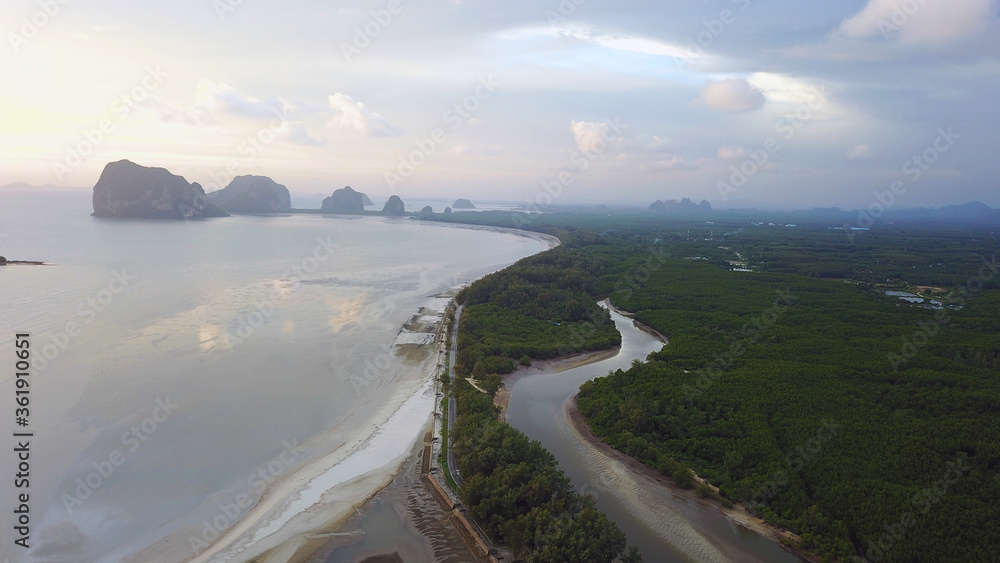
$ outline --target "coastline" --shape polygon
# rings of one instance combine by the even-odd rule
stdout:
[[[436,408],[437,379],[440,371],[437,361],[446,343],[444,331],[447,312],[454,304],[454,296],[459,288],[452,288],[434,297],[449,299],[444,307],[435,313],[434,347],[426,352],[421,365],[420,387],[405,400],[368,438],[347,448],[348,452],[332,452],[303,470],[335,457],[336,461],[322,463],[325,468],[314,474],[306,485],[301,485],[303,479],[294,477],[275,485],[275,491],[269,491],[250,512],[259,512],[256,518],[246,518],[249,522],[239,524],[225,534],[208,550],[191,561],[214,561],[220,556],[229,561],[234,547],[242,560],[262,561],[268,563],[297,563],[305,561],[330,542],[359,511],[389,487],[404,470],[404,466],[432,421]],[[373,468],[336,486],[341,494],[333,498],[316,499],[315,503],[296,513],[275,529],[274,518],[267,520],[268,512],[284,506],[286,512],[292,512],[288,498],[290,494],[300,497],[309,484],[333,472],[341,465],[364,456],[372,441],[381,434],[394,434],[386,430],[406,407],[420,397],[423,408],[417,409],[427,415],[419,426],[420,431],[389,465]],[[558,238],[544,233],[499,227],[443,223],[433,223],[438,225],[521,236],[542,243],[542,253],[562,244]],[[310,533],[296,535],[268,548],[257,539],[262,527],[271,529],[271,535],[281,532],[286,525],[304,517],[315,525]],[[249,544],[258,546],[254,555],[247,554],[236,543],[248,534],[255,536]],[[391,554],[374,554],[364,560],[378,560]],[[408,417],[400,429],[412,427],[413,417]],[[267,503],[264,499],[272,494],[279,498]],[[441,525],[457,529],[452,521]],[[416,366],[402,365],[403,370]],[[400,334],[407,332],[405,324]],[[394,348],[403,348],[394,342]],[[315,527],[318,519],[323,523]]]
[[[325,451],[269,486],[236,522],[202,547],[195,550],[192,538],[201,538],[201,524],[186,523],[158,541],[132,554],[139,559],[174,559],[192,562],[225,561],[252,561],[264,563],[295,563],[308,560],[321,548],[346,537],[341,535],[352,520],[406,471],[405,464],[421,440],[436,411],[440,360],[445,342],[444,328],[447,312],[459,287],[453,287],[426,298],[432,305],[421,307],[401,329],[392,343],[391,364],[372,384],[391,390],[385,400],[370,404],[365,423],[371,430],[362,436],[351,435],[335,449]],[[436,223],[434,225],[514,235],[538,242],[540,247],[531,256],[560,246],[560,239],[547,234],[500,227]],[[502,268],[508,264],[497,264],[477,277]],[[439,526],[454,527],[454,522],[440,522]],[[429,314],[438,317],[427,323]]]
[[[390,364],[379,376],[377,385],[393,385],[393,393],[367,419],[372,431],[316,458],[284,479],[273,484],[234,526],[225,531],[207,548],[192,558],[189,554],[184,560],[197,562],[210,561],[265,561],[269,563],[285,563],[303,561],[329,540],[362,506],[389,485],[400,472],[415,446],[421,439],[434,411],[439,357],[445,340],[443,330],[448,307],[453,301],[453,289],[428,298],[427,306],[420,308],[402,327],[391,345]],[[156,558],[158,550],[153,548],[139,554]],[[427,316],[437,317],[427,324]]]
[[[483,225],[479,225],[468,223],[458,223],[434,221],[421,221],[424,223],[447,227],[508,234],[519,236],[542,242],[546,247],[540,252],[548,251],[561,245],[561,241],[555,236],[539,232],[523,230],[514,228]]]

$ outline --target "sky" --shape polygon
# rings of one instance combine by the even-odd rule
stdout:
[[[997,0],[843,0],[836,2],[768,0],[605,1],[601,0],[285,0],[178,0],[143,3],[107,0],[5,0],[0,10],[0,185],[18,182],[92,189],[106,163],[123,159],[168,169],[211,190],[223,188],[234,175],[265,174],[298,194],[327,194],[347,184],[374,196],[509,201],[540,204],[649,203],[658,199],[706,199],[716,207],[801,208],[823,206],[859,209],[881,200],[898,207],[937,206],[977,200],[1000,208],[1000,29]]]

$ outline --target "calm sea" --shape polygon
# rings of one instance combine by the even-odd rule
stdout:
[[[93,219],[89,191],[0,191],[0,254],[12,259],[43,260],[52,265],[0,267],[0,404],[3,477],[0,556],[23,561],[117,560],[193,524],[220,515],[219,505],[241,493],[259,494],[257,482],[277,481],[291,473],[291,467],[371,434],[379,424],[369,416],[393,397],[393,390],[415,382],[386,380],[359,387],[356,378],[380,358],[400,329],[420,308],[442,302],[433,296],[544,249],[541,242],[520,236],[397,219],[308,216],[229,218],[190,222]],[[16,332],[30,332],[35,361],[30,393],[31,551],[11,547],[15,488],[8,483],[13,471],[14,392],[13,341]]]

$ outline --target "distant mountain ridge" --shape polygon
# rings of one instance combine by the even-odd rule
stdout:
[[[680,202],[673,200],[662,201],[658,200],[649,205],[649,211],[659,213],[670,212],[711,212],[712,208],[709,202],[703,199],[699,204],[694,204],[692,200],[688,198],[683,198]]]
[[[911,222],[967,222],[971,224],[1000,224],[1000,209],[994,209],[979,201],[975,201],[962,204],[950,205],[938,208],[892,208],[880,212],[876,210],[845,210],[835,207],[796,211],[791,213],[808,217],[843,221],[853,223],[865,223],[885,220]]]
[[[0,189],[58,189],[62,187],[56,186],[52,184],[46,184],[42,186],[31,185],[24,182],[16,182],[14,183],[1,186],[0,185]]]

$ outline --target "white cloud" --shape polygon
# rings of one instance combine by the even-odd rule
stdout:
[[[572,121],[570,128],[574,135],[574,139],[578,149],[582,152],[597,153],[602,153],[606,151],[610,148],[618,148],[623,141],[621,137],[616,136],[615,132],[611,130],[610,124],[606,122],[596,122]]]
[[[719,148],[718,154],[718,158],[722,160],[741,160],[747,158],[747,152],[743,147],[737,146],[724,146]]]
[[[994,14],[996,0],[963,0],[957,1],[935,0],[869,0],[868,4],[857,14],[843,21],[838,30],[844,37],[852,39],[897,39],[900,43],[921,45],[945,43],[970,37],[983,30]]]
[[[862,144],[851,148],[847,151],[846,156],[849,160],[865,160],[871,158],[873,155],[872,149],[867,145]]]
[[[685,163],[684,159],[678,156],[673,155],[667,158],[663,158],[656,161],[657,166],[664,169],[671,169],[688,168]]]
[[[467,143],[461,143],[444,152],[449,154],[460,155],[464,156],[473,154],[473,152]]]
[[[753,111],[762,108],[766,101],[763,92],[745,79],[732,78],[719,81],[706,81],[701,94],[697,101],[704,106],[721,111],[736,113]]]
[[[857,117],[858,109],[853,106],[846,105],[838,101],[838,93],[843,89],[839,84],[827,82],[811,83],[801,78],[781,74],[757,72],[747,78],[750,84],[763,93],[768,103],[768,110],[776,111],[786,115],[802,112],[808,115],[810,121],[853,120]]]
[[[290,124],[286,137],[289,143],[302,146],[322,146],[327,143],[324,139],[310,135],[304,126],[301,122],[295,122]]]
[[[172,105],[155,97],[151,97],[137,104],[142,108],[157,114],[160,121],[172,124],[182,124],[192,126],[208,126],[217,125],[219,122],[211,113],[201,106],[195,106],[187,109]]]
[[[503,39],[513,40],[538,37],[553,36],[572,39],[578,41],[598,45],[612,50],[675,58],[688,59],[692,57],[683,47],[656,40],[634,35],[622,34],[606,34],[592,28],[587,27],[563,25],[553,25],[544,27],[525,27],[502,31],[497,35]]]
[[[618,160],[623,166],[629,164],[640,172],[645,174],[656,173],[671,173],[675,171],[690,171],[697,170],[698,167],[687,162],[683,157],[671,154],[667,154],[651,158],[647,155],[623,155],[619,156]]]
[[[682,48],[656,41],[637,37],[619,37],[597,36],[590,39],[600,45],[610,49],[640,53],[668,57],[688,59],[689,55]]]
[[[354,131],[366,136],[372,136],[383,137],[400,135],[403,131],[392,125],[386,118],[379,114],[371,111],[361,102],[355,100],[349,96],[339,92],[329,97],[329,105],[337,115],[327,122],[327,129]]]
[[[669,138],[655,135],[639,135],[639,137],[630,143],[630,147],[638,144],[638,150],[651,153],[662,153],[668,151],[674,142]]]
[[[284,117],[290,107],[288,103],[278,99],[264,101],[248,95],[236,88],[224,83],[217,83],[204,77],[196,84],[196,104],[210,110],[220,110],[242,115],[254,117]]]

